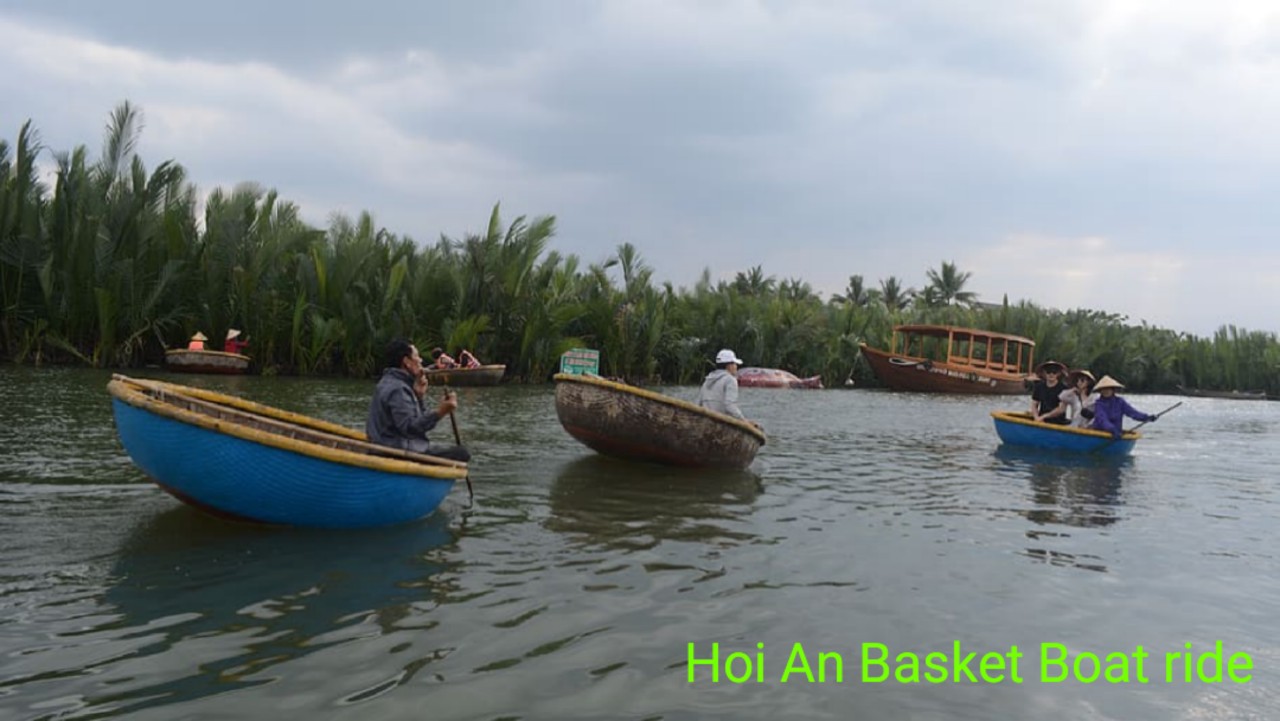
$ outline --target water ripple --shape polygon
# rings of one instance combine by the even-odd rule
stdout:
[[[460,430],[476,454],[474,507],[459,487],[431,519],[397,528],[347,533],[268,530],[207,519],[157,491],[128,462],[114,437],[101,372],[0,369],[0,607],[0,716],[30,719],[127,717],[140,719],[254,717],[280,712],[312,718],[455,718],[1157,718],[1265,718],[1280,699],[1262,675],[1279,661],[1280,633],[1272,601],[1280,591],[1275,554],[1280,506],[1271,470],[1280,460],[1280,405],[1195,400],[1148,428],[1132,457],[1113,462],[1019,451],[998,445],[988,412],[1025,405],[1023,398],[959,398],[861,391],[792,392],[743,389],[743,407],[766,427],[770,441],[746,473],[703,473],[611,461],[580,446],[557,426],[550,388],[461,389]],[[1049,685],[904,688],[778,684],[776,671],[794,643],[855,653],[863,640],[919,651],[938,649],[958,638],[977,649],[1060,640],[1079,650],[1109,651],[1141,643],[1160,652],[1215,640],[1253,655],[1260,682],[1235,688],[1177,685],[1152,688]],[[371,387],[368,381],[192,377],[197,383],[360,427]],[[688,647],[768,651],[773,682],[755,684],[688,683]],[[1165,408],[1171,399],[1136,397],[1138,408]]]

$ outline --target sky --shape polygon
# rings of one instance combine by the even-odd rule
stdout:
[[[824,296],[841,292],[855,273],[871,288],[890,276],[917,290],[944,261],[971,275],[966,287],[987,302],[1029,300],[1043,307],[1098,309],[1174,330],[1206,336],[1225,325],[1280,332],[1280,243],[1280,3],[1264,0],[977,0],[610,0],[403,0],[181,3],[140,0],[0,0],[0,137],[12,143],[29,119],[52,154],[85,145],[96,158],[112,110],[126,100],[141,109],[144,125],[137,151],[149,168],[173,158],[202,193],[248,181],[276,190],[318,226],[335,213],[370,212],[379,226],[424,243],[483,231],[496,202],[505,220],[554,214],[558,231],[549,248],[593,262],[606,261],[623,242],[634,244],[658,281],[690,288],[706,268],[717,281],[760,265],[767,276],[805,281]]]

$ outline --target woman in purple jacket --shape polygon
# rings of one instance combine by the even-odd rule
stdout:
[[[1137,410],[1121,397],[1115,394],[1117,389],[1124,389],[1123,385],[1108,375],[1104,376],[1093,388],[1099,395],[1094,405],[1094,419],[1090,428],[1106,432],[1117,438],[1121,437],[1124,416],[1143,422],[1155,422],[1157,415],[1147,414]]]

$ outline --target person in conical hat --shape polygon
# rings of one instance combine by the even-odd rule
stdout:
[[[1033,384],[1031,396],[1031,415],[1034,421],[1065,425],[1070,420],[1061,412],[1057,412],[1061,402],[1060,397],[1063,392],[1070,389],[1061,381],[1066,372],[1066,365],[1050,359],[1039,365],[1035,370],[1040,379]]]
[[[1094,391],[1099,395],[1094,404],[1094,418],[1089,428],[1109,433],[1115,438],[1120,438],[1123,432],[1123,418],[1127,416],[1140,422],[1154,422],[1158,416],[1141,412],[1133,407],[1123,398],[1116,394],[1116,390],[1122,390],[1125,386],[1107,374],[1094,385]]]
[[[223,351],[230,353],[243,354],[250,343],[246,340],[239,340],[242,331],[232,328],[227,331],[224,343]]]
[[[207,338],[202,332],[197,331],[191,338],[188,345],[188,350],[204,350],[205,346],[204,344]]]

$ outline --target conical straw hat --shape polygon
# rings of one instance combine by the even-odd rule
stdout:
[[[1118,389],[1123,389],[1125,386],[1108,375],[1104,375],[1102,379],[1094,386],[1094,391],[1099,391],[1107,388]]]

